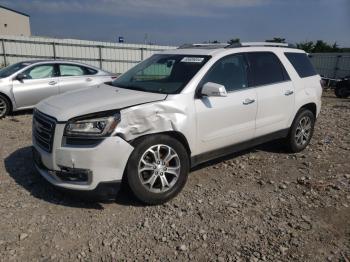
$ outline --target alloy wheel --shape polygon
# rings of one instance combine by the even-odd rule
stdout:
[[[163,193],[169,190],[174,186],[178,179],[180,174],[181,166],[180,159],[178,155],[175,150],[171,147],[167,145],[158,144],[151,147],[145,151],[140,160],[138,166],[138,172],[139,178],[142,184],[145,188],[151,192],[156,193]]]
[[[1,97],[0,98],[0,118],[4,116],[5,116],[5,115],[7,111],[7,104],[5,100]]]
[[[312,127],[312,122],[309,116],[305,116],[301,118],[297,126],[295,134],[295,141],[297,145],[301,147],[305,145],[309,140],[311,135]]]

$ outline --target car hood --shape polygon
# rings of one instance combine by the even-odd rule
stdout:
[[[93,113],[111,110],[120,109],[136,105],[150,102],[164,100],[167,95],[154,93],[137,91],[120,88],[104,84],[98,86],[74,91],[51,97],[40,102],[36,107],[38,110],[57,119],[57,121],[67,121],[70,119],[75,117]]]

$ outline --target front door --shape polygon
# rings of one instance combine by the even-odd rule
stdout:
[[[28,108],[36,105],[37,103],[46,98],[58,94],[59,80],[56,76],[56,70],[54,64],[42,64],[31,67],[24,72],[22,72],[25,76],[24,80],[20,80],[13,79],[13,93],[17,107],[18,108]]]
[[[200,85],[202,85],[208,82],[212,82],[223,85],[228,93],[227,97],[204,97],[195,100],[195,106],[197,118],[197,144],[198,152],[195,154],[200,154],[249,140],[254,137],[255,129],[255,121],[257,110],[257,96],[255,90],[249,87],[247,78],[248,66],[244,55],[237,54],[228,56],[223,58],[213,65],[213,66],[205,77]]]

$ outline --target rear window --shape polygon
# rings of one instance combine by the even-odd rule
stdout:
[[[309,59],[305,53],[285,53],[286,56],[293,66],[297,72],[300,77],[303,78],[311,76],[317,75],[317,73],[314,68]]]
[[[251,52],[246,54],[249,61],[251,72],[251,85],[256,86],[267,85],[281,82],[290,80],[290,79],[285,69],[277,56],[271,52]]]

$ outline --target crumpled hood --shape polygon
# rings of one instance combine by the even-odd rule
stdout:
[[[105,111],[123,108],[145,103],[156,101],[164,100],[167,95],[154,93],[145,92],[130,90],[102,84],[98,86],[74,91],[51,97],[40,102],[36,107],[38,110],[46,114],[55,118],[59,121],[67,121],[72,118],[88,114]]]

